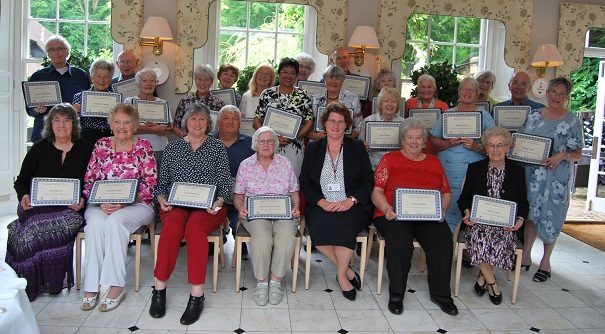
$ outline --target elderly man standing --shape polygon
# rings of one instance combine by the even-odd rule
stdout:
[[[502,102],[497,104],[496,106],[530,106],[532,110],[537,109],[543,108],[545,106],[541,103],[529,99],[527,95],[531,87],[531,83],[529,75],[523,71],[519,71],[514,74],[511,78],[508,84],[509,89],[511,93],[511,99]]]
[[[347,75],[351,74],[349,70],[349,52],[347,48],[345,47],[337,47],[333,52],[331,56],[331,59],[333,64],[338,66],[343,69],[346,75]]]
[[[139,65],[139,60],[133,50],[129,49],[121,52],[119,54],[116,61],[117,66],[120,72],[119,76],[114,77],[112,80],[112,84],[125,80],[131,79],[135,77],[136,72]]]
[[[44,81],[56,81],[59,83],[62,101],[71,103],[74,95],[82,91],[90,88],[90,78],[87,72],[80,68],[71,66],[67,61],[69,58],[71,50],[71,46],[64,37],[57,35],[51,37],[46,41],[45,50],[51,63],[50,65],[35,72],[30,78],[29,82]],[[34,108],[27,108],[26,110],[29,116],[34,117],[34,125],[31,140],[34,143],[41,139],[41,133],[47,112],[52,106],[47,107],[41,104]]]

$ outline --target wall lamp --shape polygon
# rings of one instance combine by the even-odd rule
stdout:
[[[355,52],[349,54],[354,56],[354,61],[355,65],[360,66],[364,65],[364,57],[366,48],[378,49],[380,47],[374,27],[370,26],[357,26],[354,31],[350,40],[348,44],[349,47],[356,48]]]
[[[557,48],[554,44],[542,44],[536,51],[531,63],[532,67],[536,68],[538,78],[532,85],[532,91],[533,95],[539,98],[544,98],[546,95],[546,89],[548,85],[548,80],[544,78],[546,68],[551,67],[557,67],[563,65],[563,60]]]
[[[169,25],[165,17],[158,17],[152,16],[147,18],[147,19],[140,34],[141,39],[144,39],[140,43],[141,46],[153,46],[153,53],[156,55],[161,55],[163,51],[163,40],[172,40],[173,36]],[[146,39],[150,39],[154,41],[144,41]]]

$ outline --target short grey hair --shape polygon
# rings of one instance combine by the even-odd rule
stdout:
[[[396,87],[397,85],[397,79],[394,73],[394,72],[389,69],[383,68],[377,74],[376,79],[374,83],[374,87],[378,92],[379,88],[379,83],[382,79],[383,77],[387,76],[391,77]]]
[[[421,129],[422,131],[423,141],[425,144],[428,138],[428,132],[426,128],[420,120],[414,117],[410,117],[405,119],[402,123],[401,128],[401,136],[400,140],[401,142],[409,130],[416,129]]]
[[[157,73],[152,69],[146,68],[136,72],[135,77],[135,84],[138,86],[140,83],[141,78],[144,76],[149,76],[153,77],[154,80],[157,84]]]
[[[397,101],[397,111],[401,110],[402,106],[402,99],[400,93],[396,88],[388,87],[384,87],[380,92],[377,97],[377,106],[378,112],[381,116],[382,114],[381,106],[383,101],[388,97],[395,97]]]
[[[49,112],[44,119],[44,126],[41,134],[43,138],[53,142],[55,141],[55,135],[52,129],[52,121],[56,115],[60,115],[70,119],[72,122],[72,126],[71,141],[73,142],[79,139],[80,137],[81,128],[78,115],[76,111],[72,105],[68,103],[60,103],[51,108]]]
[[[193,76],[194,80],[199,76],[209,78],[214,82],[216,76],[214,71],[210,65],[206,64],[207,65],[197,65],[194,69]]]
[[[428,74],[425,73],[425,74],[420,75],[417,80],[417,85],[421,85],[419,84],[423,81],[429,81],[432,85],[435,90],[437,87],[435,78],[432,75]]]
[[[329,78],[339,79],[344,81],[345,79],[346,74],[343,69],[336,65],[331,65],[326,68],[326,69],[323,74],[323,77],[324,81],[328,79]]]
[[[188,133],[187,123],[188,119],[194,115],[200,114],[206,117],[208,125],[205,134],[209,134],[213,128],[213,122],[211,117],[209,108],[205,105],[201,103],[193,103],[188,106],[181,122],[181,130],[183,135],[187,135]]]
[[[464,77],[460,82],[457,90],[459,93],[463,86],[466,82],[470,82],[474,87],[475,91],[478,92],[479,90],[479,86],[478,82],[475,78],[469,77]]]
[[[267,126],[262,126],[256,130],[252,137],[252,143],[251,147],[256,153],[258,146],[258,139],[260,135],[266,132],[270,132],[274,141],[275,146],[274,147],[274,153],[279,147],[279,141],[276,132],[271,128]]]
[[[484,70],[476,75],[477,82],[478,81],[484,79],[489,79],[492,83],[492,85],[496,83],[496,77],[494,73],[488,70]]]
[[[220,121],[221,118],[224,113],[234,113],[238,115],[238,119],[241,119],[241,112],[238,107],[237,107],[233,105],[224,105],[219,111],[217,117],[217,124],[219,120]]]
[[[91,77],[95,76],[96,70],[106,70],[110,72],[110,76],[113,76],[115,70],[115,66],[113,62],[105,59],[99,58],[97,58],[91,65],[89,70],[90,74]]]
[[[311,68],[311,73],[313,73],[315,69],[315,64],[314,60],[311,55],[308,54],[304,52],[301,52],[294,56],[294,60],[295,58],[299,63],[299,65],[304,62],[309,64]]]
[[[499,126],[496,126],[489,128],[482,133],[481,140],[482,143],[485,147],[487,144],[489,139],[493,137],[500,136],[504,137],[505,141],[507,145],[510,145],[512,141],[512,136],[510,132],[510,131],[503,127]]]
[[[51,42],[61,42],[67,50],[68,52],[68,59],[71,52],[71,46],[69,43],[63,36],[59,35],[53,35],[46,41],[45,48],[46,53],[48,54],[48,44]]]

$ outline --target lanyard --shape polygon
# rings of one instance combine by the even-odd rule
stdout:
[[[336,159],[336,162],[334,162],[330,153],[328,152],[331,162],[334,179],[336,179],[336,177],[337,169],[340,158],[342,154],[342,142],[340,148],[338,155]],[[329,147],[328,145],[328,149],[329,151]]]

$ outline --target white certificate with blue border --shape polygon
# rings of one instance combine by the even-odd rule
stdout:
[[[261,219],[292,219],[291,199],[290,196],[270,195],[264,195],[260,196],[247,197],[246,202],[248,214],[248,220]]]
[[[137,99],[133,99],[133,106],[136,107],[139,114],[139,122],[142,123],[148,122],[166,124],[170,123],[170,113],[168,103],[164,101],[152,101]]]
[[[395,192],[395,206],[396,220],[409,221],[439,221],[443,219],[442,214],[441,193],[437,190],[416,189],[404,188],[397,188]]]
[[[275,132],[289,139],[295,139],[298,133],[298,131],[302,123],[302,117],[298,115],[294,114],[272,107],[267,107],[267,108],[263,123],[263,126],[268,126],[272,128]]]
[[[45,106],[53,106],[62,103],[62,100],[59,83],[56,81],[38,81],[34,82],[24,81],[22,83],[22,87],[26,105],[28,107],[34,108],[41,104]]]
[[[54,178],[36,177],[32,179],[30,194],[31,206],[65,206],[79,203],[80,197],[80,180],[68,178]]]
[[[457,138],[480,138],[482,133],[482,116],[481,112],[446,112],[442,114],[443,136],[444,139]]]
[[[360,100],[367,100],[369,96],[371,79],[370,77],[351,75],[346,75],[344,81],[341,88],[357,95]]]
[[[253,123],[254,119],[252,118],[241,118],[240,121],[240,131],[238,131],[242,134],[245,134],[249,136],[253,136],[253,135],[256,130],[255,128],[254,130]]]
[[[470,220],[481,224],[504,227],[513,227],[515,223],[516,217],[517,205],[515,202],[478,195],[474,195],[473,199],[470,217]]]
[[[136,83],[134,78],[131,79],[120,81],[111,85],[113,92],[121,94],[122,101],[129,97],[136,97],[140,90]]]
[[[512,133],[512,142],[511,147],[507,155],[509,159],[531,164],[543,165],[542,161],[550,156],[552,144],[552,139],[547,137],[538,136],[521,133]]]
[[[138,186],[138,179],[113,179],[111,180],[100,180],[95,182],[89,196],[88,203],[93,204],[129,204],[134,202],[136,198]]]
[[[494,106],[493,111],[494,120],[497,125],[505,128],[511,131],[517,131],[525,122],[528,114],[531,110],[531,106]]]
[[[225,88],[227,89],[210,90],[210,94],[215,97],[219,99],[225,103],[225,105],[232,105],[237,106],[237,102],[236,93],[234,89],[232,88]]]
[[[327,108],[325,107],[318,107],[317,114],[315,118],[315,123],[314,127],[315,131],[320,132],[325,131],[324,127],[321,123],[321,118]],[[345,134],[351,134],[353,125],[352,123],[349,128],[345,130]],[[352,109],[347,109],[349,110],[351,114],[351,118],[353,119],[353,115],[354,113]]]
[[[117,93],[107,92],[87,91],[83,91],[82,94],[81,108],[80,115],[87,117],[103,117],[107,118],[112,109],[116,104],[121,102],[122,100],[121,94]]]
[[[378,112],[378,106],[377,97],[373,97],[372,102],[372,114],[377,114]],[[405,102],[406,102],[405,98],[402,98],[401,109],[399,113],[398,113],[400,117],[404,118],[405,116]]]
[[[314,81],[299,81],[298,83],[298,87],[306,91],[308,97],[312,99],[313,96],[317,94],[322,93],[326,91],[325,83]]]
[[[210,115],[213,125],[213,129],[210,130],[212,130],[217,129],[218,121],[218,111],[212,110],[210,110]]]
[[[428,108],[426,109],[410,109],[408,117],[413,117],[419,120],[429,132],[431,130],[435,127],[435,125],[441,114],[441,109],[435,108]]]
[[[369,121],[365,125],[366,142],[369,144],[369,148],[383,150],[395,150],[400,148],[401,140],[401,130],[402,122],[391,122]]]
[[[190,207],[203,209],[207,209],[212,207],[213,202],[216,191],[216,187],[215,185],[178,182],[174,182],[172,185],[168,200],[169,205]]]
[[[491,109],[490,102],[488,101],[477,101],[476,103],[475,101],[476,108],[483,110],[491,114]]]

